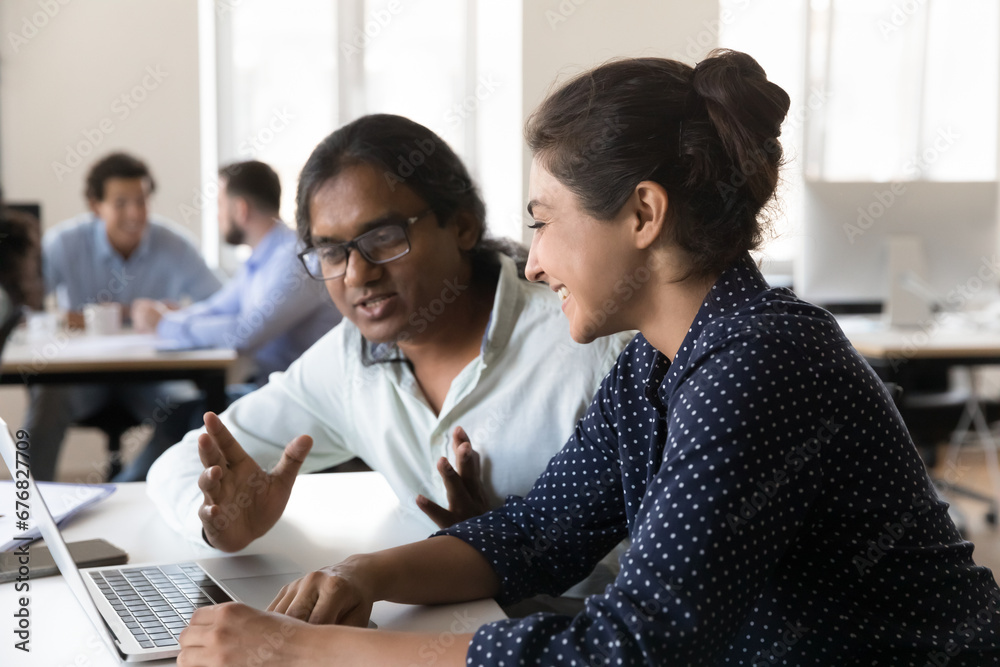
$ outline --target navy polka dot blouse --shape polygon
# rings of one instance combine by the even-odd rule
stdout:
[[[930,482],[888,393],[827,312],[799,300],[788,290],[769,288],[748,256],[721,276],[710,292],[672,363],[639,335],[626,347],[572,436],[525,498],[510,496],[502,508],[438,533],[460,537],[485,555],[501,580],[500,603],[510,603],[538,593],[558,594],[582,578],[624,537],[631,540],[618,577],[576,617],[541,614],[484,625],[475,635],[468,654],[468,665],[1000,665],[1000,592],[990,571],[972,562],[973,544],[962,540]]]

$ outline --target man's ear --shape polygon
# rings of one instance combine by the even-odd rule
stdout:
[[[649,248],[659,240],[666,225],[669,205],[669,199],[668,194],[661,184],[651,181],[642,181],[637,185],[630,202],[632,217],[632,231],[636,247],[640,249]]]
[[[237,196],[230,199],[233,208],[234,218],[242,223],[246,223],[250,216],[250,204],[246,198]]]
[[[479,239],[482,233],[482,228],[471,213],[467,211],[458,211],[454,216],[454,224],[456,224],[457,236],[459,248],[463,251],[467,251],[471,250]]]

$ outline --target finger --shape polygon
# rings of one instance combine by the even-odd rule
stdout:
[[[198,479],[198,486],[203,492],[205,504],[214,504],[220,501],[222,471],[218,466],[213,466],[202,472]]]
[[[295,438],[286,445],[281,458],[270,474],[290,486],[294,481],[312,446],[313,440],[309,435],[302,435]]]
[[[484,501],[486,496],[482,480],[482,475],[481,458],[478,452],[473,449],[470,443],[465,443],[460,447],[459,454],[460,460],[463,460],[462,477],[467,491],[472,499],[477,500]]]
[[[338,624],[357,627],[367,628],[371,615],[371,605],[356,605],[338,621]]]
[[[449,510],[461,512],[463,508],[467,508],[472,500],[467,488],[465,481],[450,463],[448,460],[442,457],[438,462],[438,469],[443,479],[445,487],[448,502]]]
[[[471,444],[467,435],[461,426],[457,426],[453,429],[452,438],[452,448],[459,474],[463,473],[462,465],[463,463],[459,454],[461,447],[467,443],[471,449]]]
[[[198,511],[198,516],[201,521],[207,536],[217,535],[228,526],[228,520],[224,516],[218,504],[203,504]]]
[[[307,622],[317,602],[319,597],[316,584],[301,586],[283,613],[288,616]]]
[[[293,600],[298,588],[298,584],[302,579],[298,579],[282,587],[265,611],[284,614],[292,600]]]
[[[311,612],[306,620],[311,624],[340,624],[343,618],[351,609],[351,604],[346,598],[339,583],[335,581],[329,589],[321,590]]]
[[[211,605],[196,609],[189,620],[188,626],[210,625],[214,622],[214,618],[216,611],[216,607]]]
[[[469,442],[464,442],[459,444],[455,451],[456,462],[455,466],[460,476],[464,480],[468,482],[472,481],[479,482],[479,454],[474,450]]]
[[[203,465],[207,468],[211,466],[215,466],[226,467],[226,460],[211,434],[204,433],[198,436],[197,443],[198,453]]]
[[[214,442],[227,462],[231,465],[237,465],[248,457],[246,453],[222,422],[220,418],[213,412],[206,412],[204,416],[204,421],[207,433],[211,436]]]
[[[456,519],[452,512],[449,511],[422,495],[418,495],[416,499],[416,503],[419,509],[423,512],[440,528],[446,528],[456,523]]]

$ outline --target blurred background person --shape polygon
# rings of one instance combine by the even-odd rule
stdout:
[[[24,306],[38,310],[42,308],[43,290],[40,265],[41,260],[39,222],[31,215],[5,207],[0,192],[0,354],[10,333],[21,322]]]
[[[247,363],[242,384],[230,386],[227,392],[230,402],[266,383],[271,372],[282,371],[342,319],[322,283],[310,279],[297,257],[297,234],[279,218],[281,191],[280,178],[270,166],[256,160],[231,164],[219,170],[219,224],[221,236],[231,245],[248,245],[252,250],[249,259],[229,283],[208,299],[177,311],[168,302],[138,298],[132,305],[132,322],[138,331],[151,332],[182,347],[233,347]],[[115,481],[142,481],[150,465],[167,448],[180,440],[188,430],[200,427],[205,402],[199,399],[182,405],[159,426],[141,455],[116,477]]]
[[[125,153],[111,153],[94,164],[87,175],[85,195],[90,211],[57,225],[43,236],[42,257],[46,293],[56,293],[59,307],[67,312],[70,326],[82,326],[82,307],[92,303],[119,303],[125,322],[130,304],[140,297],[177,302],[205,299],[221,286],[193,243],[169,221],[148,215],[149,200],[156,184],[145,162]],[[68,426],[114,405],[128,411],[139,423],[161,403],[179,403],[197,397],[197,390],[191,382],[61,385],[33,386],[30,391],[30,403],[24,427],[31,435],[32,474],[39,480],[54,480],[59,451]]]

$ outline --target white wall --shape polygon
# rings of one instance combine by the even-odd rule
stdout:
[[[83,181],[93,159],[113,150],[127,150],[146,160],[159,186],[151,206],[154,212],[182,223],[181,204],[190,205],[202,181],[200,166],[198,48],[198,0],[3,0],[0,4],[0,177],[7,199],[40,201],[46,227],[84,210]],[[200,235],[200,219],[191,215],[188,227],[197,239]],[[89,153],[77,161],[73,153]]]
[[[624,56],[652,56],[673,58],[693,64],[718,44],[719,0],[523,0],[522,102],[525,119],[557,81],[561,81],[612,58]],[[523,151],[523,186],[522,207],[527,201],[527,181],[531,158],[526,147]],[[524,238],[531,240],[527,229]]]

